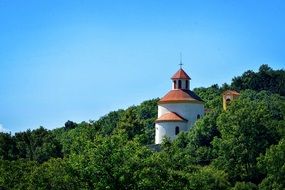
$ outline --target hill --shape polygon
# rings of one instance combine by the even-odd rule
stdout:
[[[216,85],[206,88],[204,87],[193,89],[205,102],[205,107],[211,111],[196,122],[194,127],[188,133],[180,133],[177,139],[171,142],[166,138],[159,152],[155,152],[149,149],[147,145],[154,143],[154,121],[157,116],[157,99],[145,101],[137,106],[132,106],[124,110],[113,111],[98,120],[78,123],[67,121],[63,127],[52,130],[48,130],[42,127],[13,135],[6,133],[0,133],[0,189],[230,189],[234,190],[243,189],[285,189],[285,183],[285,99],[284,95],[285,89],[285,70],[274,70],[266,65],[262,65],[258,72],[247,71],[239,77],[234,77],[231,84],[225,84],[220,87]],[[240,91],[241,95],[237,100],[232,102],[227,111],[222,110],[221,92],[228,89],[234,89]]]

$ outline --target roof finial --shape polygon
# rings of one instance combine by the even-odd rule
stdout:
[[[182,53],[180,51],[180,62],[179,66],[180,64],[180,69],[182,69],[182,64],[183,66],[182,59]]]

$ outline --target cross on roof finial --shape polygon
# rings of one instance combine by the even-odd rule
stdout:
[[[182,63],[182,53],[180,51],[180,62],[179,66],[180,64],[180,69],[181,69],[183,64]]]

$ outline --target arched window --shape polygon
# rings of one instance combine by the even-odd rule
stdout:
[[[199,113],[197,116],[197,119],[201,119],[199,118],[201,117]]]
[[[177,87],[176,80],[172,81],[174,82],[174,89],[178,88]]]
[[[189,82],[190,81],[186,80],[186,89],[189,89]]]
[[[179,135],[178,134],[180,131],[179,127],[177,126],[176,125],[175,131],[175,135]]]
[[[181,80],[178,80],[178,88],[181,89]]]
[[[229,98],[225,100],[227,101],[226,102],[227,104],[230,103],[231,99]]]

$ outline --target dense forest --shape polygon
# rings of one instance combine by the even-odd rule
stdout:
[[[157,151],[150,145],[154,143],[154,122],[157,116],[157,99],[145,101],[137,106],[132,106],[124,110],[113,111],[98,120],[78,123],[67,121],[63,127],[52,130],[48,130],[43,127],[13,134],[5,133],[0,133],[0,189],[143,189],[214,189],[247,190],[264,189],[273,190],[285,189],[285,70],[274,70],[267,65],[262,65],[257,72],[247,71],[240,76],[232,78],[232,84],[215,85],[205,88],[197,88],[193,90],[205,101],[205,107],[209,110],[205,116],[198,120],[189,132],[179,134],[177,139],[172,142],[166,139]],[[240,97],[231,103],[227,110],[223,112],[221,93],[228,89],[233,89],[240,92]]]

